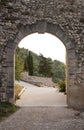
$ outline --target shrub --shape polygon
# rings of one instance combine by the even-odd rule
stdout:
[[[66,92],[66,84],[65,80],[60,80],[58,84],[59,90],[59,92]]]

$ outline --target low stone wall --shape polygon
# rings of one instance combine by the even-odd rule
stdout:
[[[44,77],[33,76],[29,76],[27,72],[22,73],[22,75],[23,75],[21,79],[22,80],[32,84],[36,85],[40,87],[45,87],[46,86],[51,87],[55,87],[56,84],[53,82],[52,83],[52,78]]]

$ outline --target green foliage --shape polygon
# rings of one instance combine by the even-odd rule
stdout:
[[[15,76],[19,78],[16,79],[20,79],[20,73],[25,70],[26,71],[28,71],[30,75],[39,76],[53,77],[52,78],[53,82],[58,83],[60,79],[61,80],[65,80],[65,64],[59,61],[55,60],[53,61],[49,58],[47,58],[42,55],[38,55],[33,52],[28,50],[29,49],[19,48],[18,46],[16,53],[18,54],[16,58],[16,60],[18,64],[17,64],[15,69],[17,70],[14,70],[18,73],[16,73],[17,75]],[[23,69],[18,69],[20,70],[16,69],[20,67],[23,66]],[[30,60],[30,61],[27,60],[31,59]],[[30,71],[32,72],[29,72]]]
[[[65,64],[59,61],[55,60],[53,63],[53,77],[52,78],[55,83],[58,83],[60,79],[61,80],[65,80],[65,75],[66,77],[65,72]]]
[[[60,80],[58,83],[59,91],[62,92],[66,92],[66,84],[65,80]]]
[[[38,73],[39,69],[38,71],[39,63],[39,61],[38,60],[33,58],[34,59],[33,62],[33,75],[38,76],[39,76],[39,71]]]
[[[29,75],[33,75],[33,57],[31,53],[31,51],[29,51],[29,55],[27,57],[27,62]]]
[[[40,57],[36,54],[32,52],[31,51],[33,58],[33,75],[35,76],[39,76],[39,65]]]
[[[33,75],[38,76],[39,75],[38,71],[39,61],[39,56],[33,52],[31,52],[33,51],[29,52],[27,49],[26,52],[24,48],[20,48],[21,51],[19,52],[22,53],[22,54],[19,54],[21,57],[23,53],[24,52],[23,62],[24,64],[24,71],[29,71],[28,63],[29,65],[28,60],[29,54],[30,52],[31,53],[33,60],[33,67],[32,65],[33,69]]]
[[[20,48],[18,46],[16,50],[19,56],[22,63],[23,63],[27,56],[29,52],[29,50],[24,48]]]
[[[41,76],[50,77],[51,77],[52,73],[52,60],[49,58],[44,57],[41,53],[40,57],[39,68],[39,73],[43,75]]]
[[[28,55],[24,60],[24,71],[28,71],[28,65],[27,60],[28,62]]]
[[[26,59],[29,52],[28,49],[22,48],[17,47],[16,51],[16,55],[17,53],[19,58],[18,61],[19,59],[22,65],[23,63],[23,70],[26,70],[27,72],[27,60]]]
[[[4,117],[8,116],[13,113],[17,110],[18,110],[19,107],[15,106],[15,105],[10,103],[6,101],[2,102],[0,100],[0,120]]]
[[[17,49],[15,56],[15,78],[16,80],[20,80],[21,76],[21,72],[23,71],[23,64],[19,56],[18,51]]]

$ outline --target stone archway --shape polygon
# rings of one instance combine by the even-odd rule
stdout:
[[[19,25],[18,27],[19,31],[16,37],[13,42],[13,46],[11,47],[11,41],[10,40],[7,48],[6,47],[7,56],[7,60],[9,56],[10,58],[9,59],[9,63],[11,63],[8,69],[8,78],[9,76],[8,82],[8,86],[7,91],[8,89],[9,93],[7,93],[7,98],[8,100],[12,99],[13,102],[14,100],[14,56],[15,50],[17,47],[17,46],[22,39],[26,36],[31,34],[34,33],[38,32],[39,33],[44,33],[46,32],[54,35],[60,39],[64,44],[66,48],[67,52],[67,75],[66,73],[67,77],[67,101],[68,105],[74,105],[74,103],[72,101],[74,100],[72,96],[73,92],[72,91],[74,90],[71,90],[74,85],[75,78],[76,68],[76,58],[74,48],[74,43],[72,43],[72,42],[64,33],[60,28],[58,25],[55,25],[51,23],[45,21],[45,20],[42,20],[38,21],[34,24],[23,26],[24,25]],[[9,55],[10,55],[9,47],[10,48],[11,48],[11,58]],[[10,97],[10,92],[11,93],[11,98]],[[12,88],[9,87],[13,86],[12,87]],[[73,61],[73,65],[72,63]],[[12,90],[12,94],[11,92]]]
[[[5,1],[1,0],[0,3],[0,55],[0,100],[7,100],[13,103],[14,99],[14,57],[15,49],[22,38],[28,35],[36,32],[41,33],[42,33],[46,32],[56,36],[63,42],[66,48],[67,54],[67,86],[68,92],[67,101],[69,106],[76,108],[84,108],[84,56],[84,6],[84,0],[46,0],[48,1],[42,0],[37,1],[31,0],[13,0],[15,1],[9,0]]]

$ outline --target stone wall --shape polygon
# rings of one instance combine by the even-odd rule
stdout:
[[[46,77],[30,76],[29,77],[28,72],[24,72],[23,71],[21,80],[35,85],[39,87],[58,87],[56,85],[52,80],[52,78]]]
[[[16,48],[18,44],[22,38],[28,35],[36,32],[40,33],[44,33],[47,32],[52,34],[58,37],[64,44],[66,48],[67,52],[67,85],[68,97],[67,95],[68,105],[71,106],[80,108],[84,108],[84,100],[83,102],[84,94],[84,0],[4,0],[0,0],[0,99],[3,100],[8,100],[12,102],[14,99],[14,53]]]

